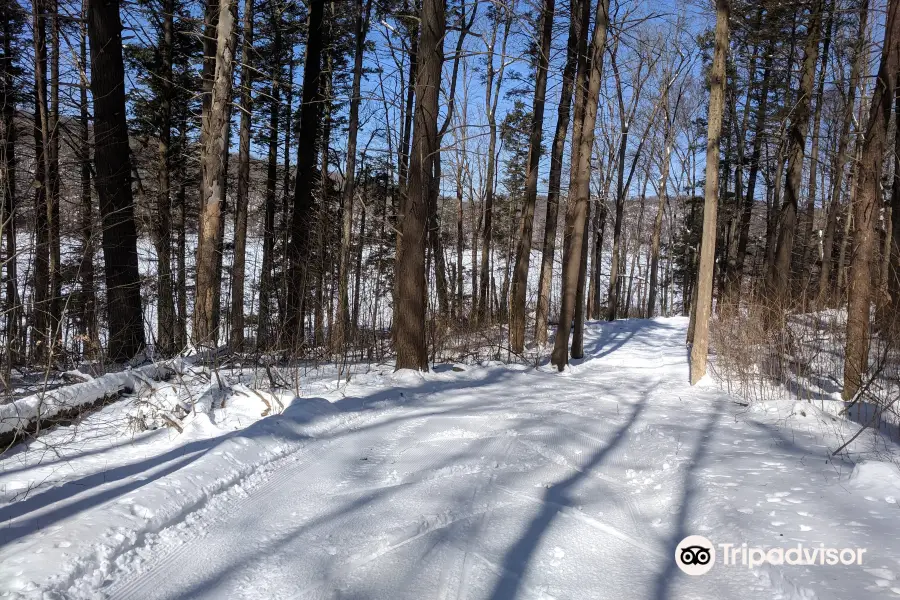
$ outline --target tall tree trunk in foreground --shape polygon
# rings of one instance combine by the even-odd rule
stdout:
[[[162,28],[163,36],[160,45],[161,71],[160,75],[161,91],[159,112],[157,197],[154,240],[157,254],[158,297],[157,302],[157,350],[163,356],[170,356],[174,350],[174,333],[175,315],[172,282],[171,253],[171,217],[170,166],[169,157],[171,134],[172,61],[174,37],[174,16],[175,4],[174,0],[164,0],[162,8]]]
[[[60,24],[58,0],[49,0],[48,7],[51,20],[51,44],[49,86],[48,145],[46,154],[48,162],[47,180],[48,188],[47,220],[50,238],[49,271],[50,292],[49,313],[49,321],[50,343],[54,349],[61,344],[62,281],[61,264],[60,197],[59,150],[60,140],[60,101],[59,97],[60,83],[59,67],[60,61]]]
[[[791,269],[795,235],[797,229],[798,205],[801,193],[802,176],[807,133],[809,128],[810,111],[816,68],[818,61],[822,0],[815,0],[808,27],[800,85],[799,96],[794,107],[794,114],[789,134],[789,145],[785,197],[780,211],[779,226],[774,263],[768,276],[770,295],[774,310],[779,311],[783,310],[791,295]]]
[[[575,125],[581,129],[576,177],[572,185],[566,217],[566,245],[564,254],[562,282],[562,301],[559,326],[552,357],[553,364],[562,372],[568,362],[568,342],[576,307],[576,296],[579,284],[583,287],[584,278],[580,272],[584,261],[582,257],[590,192],[590,166],[598,107],[603,61],[609,21],[609,0],[598,0],[591,47],[589,80],[584,102],[584,117],[582,122]]]
[[[343,219],[339,263],[339,279],[338,308],[335,325],[335,332],[332,338],[332,350],[337,351],[344,347],[349,328],[349,278],[353,205],[355,190],[357,137],[359,121],[359,110],[365,41],[368,30],[369,18],[372,1],[356,0],[355,52],[352,88],[349,111],[346,166],[344,177],[344,186],[342,200]]]
[[[193,337],[195,344],[215,347],[218,342],[216,319],[220,297],[217,274],[218,254],[222,243],[223,191],[225,184],[225,151],[229,126],[228,120],[232,86],[232,73],[235,47],[236,7],[234,0],[219,0],[218,19],[216,35],[215,64],[210,102],[203,114],[204,143],[201,148],[201,218],[200,236],[197,254],[196,294]]]
[[[709,76],[710,90],[706,158],[706,176],[703,225],[698,276],[690,375],[691,385],[695,384],[705,375],[707,362],[709,322],[712,305],[712,293],[716,238],[719,166],[719,143],[723,119],[725,92],[725,66],[729,42],[729,24],[730,0],[716,0],[716,18],[714,59]]]
[[[109,333],[108,358],[119,363],[134,357],[145,345],[138,265],[137,242],[131,186],[131,162],[127,131],[122,48],[122,27],[119,12],[119,3],[113,0],[90,0],[88,26],[91,60],[91,86],[94,103],[94,124],[96,188],[100,205]]]
[[[96,316],[96,295],[94,279],[94,228],[92,194],[92,169],[89,121],[87,66],[88,56],[86,22],[80,26],[79,60],[82,66],[82,79],[79,91],[79,153],[81,188],[81,254],[80,277],[82,334],[84,338],[84,356],[95,360],[99,351],[99,334]],[[84,0],[82,16],[86,18],[88,1]]]
[[[527,168],[524,197],[524,203],[519,234],[516,262],[512,280],[512,287],[510,309],[510,345],[513,352],[520,353],[524,350],[526,301],[528,277],[533,233],[533,224],[537,191],[537,184],[542,140],[544,111],[553,22],[555,7],[555,0],[544,0],[541,19],[540,45],[537,65]]]
[[[888,292],[890,296],[890,303],[886,312],[891,322],[885,324],[895,329],[900,327],[900,322],[897,322],[900,314],[900,127],[895,127],[894,171],[890,204],[891,208],[891,236],[892,240],[890,244],[888,275]],[[896,97],[895,118],[900,118],[900,94],[895,90]],[[896,84],[900,90],[900,73]]]
[[[857,194],[853,201],[853,238],[855,250],[851,255],[843,390],[841,395],[845,401],[853,398],[860,389],[864,375],[868,369],[870,314],[874,273],[872,269],[877,240],[875,227],[880,207],[880,188],[887,133],[897,82],[898,67],[900,63],[900,0],[889,0],[884,43],[875,88],[873,92],[858,171]]]
[[[581,6],[587,0],[572,0],[570,10],[570,24],[568,36],[566,60],[563,72],[556,128],[551,152],[545,223],[534,336],[536,344],[541,345],[547,344],[550,296],[557,235],[562,166],[566,137],[570,120],[572,100],[578,56]]]
[[[425,257],[427,206],[433,172],[430,167],[432,158],[439,149],[437,145],[437,124],[439,113],[439,92],[443,52],[442,47],[445,29],[444,0],[424,0],[421,15],[421,29],[415,93],[416,100],[412,146],[408,177],[408,191],[403,213],[402,233],[396,261],[399,296],[395,313],[396,329],[396,368],[427,370],[427,354],[425,334],[426,289],[425,268]]]
[[[35,240],[33,286],[33,322],[31,342],[31,359],[36,362],[42,360],[49,350],[50,296],[49,284],[50,270],[50,233],[47,210],[49,199],[49,112],[47,94],[46,0],[34,0],[32,4],[34,13],[33,22],[35,100],[34,121],[34,144],[35,150],[34,187],[35,191],[34,218]]]
[[[304,70],[300,124],[296,137],[298,141],[290,237],[287,255],[289,266],[286,325],[285,330],[289,343],[295,351],[300,345],[303,333],[303,301],[308,291],[309,275],[307,267],[314,210],[314,198],[317,142],[324,99],[321,81],[324,38],[324,16],[325,0],[311,0],[309,11],[308,36]]]
[[[234,256],[232,272],[231,333],[230,346],[233,351],[240,352],[244,344],[244,299],[246,251],[250,181],[250,133],[253,105],[252,90],[254,75],[254,67],[253,29],[254,9],[253,0],[244,0],[242,58],[240,101],[241,113],[239,136],[237,195],[235,206],[234,244]]]
[[[271,298],[273,291],[273,278],[275,235],[275,217],[277,206],[276,198],[279,138],[278,134],[281,102],[279,80],[282,74],[281,55],[281,15],[278,3],[273,1],[270,7],[270,25],[274,30],[271,62],[269,102],[269,134],[263,229],[263,251],[259,293],[259,301],[256,348],[265,350],[269,345],[269,315]]]
[[[17,162],[16,147],[18,135],[15,120],[15,88],[13,68],[14,51],[13,47],[15,37],[13,19],[17,16],[20,9],[17,4],[10,2],[6,4],[6,13],[2,20],[3,55],[6,63],[0,74],[3,78],[0,87],[3,94],[0,98],[0,107],[2,118],[3,143],[0,147],[0,207],[0,229],[4,234],[0,239],[0,244],[5,244],[6,263],[1,265],[5,270],[5,303],[0,309],[5,315],[6,347],[6,363],[4,367],[4,373],[7,378],[12,364],[19,361],[22,348],[19,331],[20,307],[18,299],[17,251],[16,202],[17,195],[16,176]]]

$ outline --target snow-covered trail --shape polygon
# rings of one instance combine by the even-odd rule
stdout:
[[[495,367],[394,376],[392,387],[374,386],[364,403],[365,377],[352,386],[354,395],[336,403],[354,417],[269,464],[261,476],[216,496],[159,531],[138,536],[127,550],[96,564],[86,563],[58,594],[64,597],[153,598],[437,599],[588,598],[855,598],[900,597],[900,542],[897,505],[846,486],[851,464],[829,462],[821,428],[794,418],[782,423],[741,407],[712,385],[688,387],[684,318],[591,325],[587,330],[586,358],[561,375],[550,369]],[[817,545],[869,548],[863,566],[716,567],[707,575],[692,578],[680,572],[673,559],[676,543],[689,534],[703,535],[714,541],[764,546]],[[270,419],[291,419],[291,410]]]

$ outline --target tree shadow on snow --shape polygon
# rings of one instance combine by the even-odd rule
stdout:
[[[276,438],[283,442],[296,443],[312,438],[300,430],[326,416],[383,411],[401,405],[420,405],[428,395],[489,385],[516,375],[521,371],[496,369],[488,371],[486,376],[469,379],[452,378],[446,381],[424,381],[418,386],[396,386],[367,395],[345,397],[333,402],[320,398],[296,398],[283,413],[264,418],[243,429],[202,440],[193,441],[149,458],[71,480],[0,508],[0,548],[25,536],[125,495],[179,471],[231,439]],[[330,438],[329,433],[315,437],[319,440]],[[348,431],[339,426],[336,437]],[[114,488],[109,485],[116,482],[124,482]]]
[[[502,561],[503,575],[494,588],[490,596],[491,600],[511,600],[516,598],[522,585],[522,578],[545,533],[549,530],[555,519],[563,509],[578,505],[578,501],[570,497],[570,492],[575,485],[599,468],[614,449],[627,438],[629,431],[634,425],[645,408],[650,390],[643,393],[640,401],[632,405],[632,411],[627,420],[612,437],[609,444],[598,449],[584,466],[565,479],[552,485],[544,494],[539,513],[534,517],[524,533],[507,551]]]

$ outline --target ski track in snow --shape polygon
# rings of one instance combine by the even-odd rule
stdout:
[[[343,391],[359,401],[332,400],[334,408],[272,416],[258,422],[259,438],[239,430],[229,442],[202,449],[160,474],[143,473],[128,490],[128,500],[115,496],[58,520],[53,527],[20,532],[17,542],[0,540],[0,588],[15,597],[180,599],[195,598],[363,599],[668,598],[900,598],[900,523],[897,500],[878,485],[890,472],[869,470],[850,481],[852,463],[828,457],[834,434],[811,417],[777,415],[742,408],[710,382],[687,386],[686,318],[588,324],[584,357],[561,374],[549,367],[470,367],[466,371],[362,377]],[[716,567],[704,577],[687,577],[673,561],[675,544],[690,534],[704,535],[714,542],[786,547],[795,545],[868,548],[862,566]],[[103,540],[82,540],[63,567],[42,564],[40,550],[67,533]],[[29,517],[28,499],[7,506],[4,527],[22,527]],[[235,463],[234,472],[219,479],[203,470],[219,464],[209,454]],[[180,481],[203,476],[215,482],[178,505],[192,490]],[[140,503],[128,522],[112,518],[124,503]],[[273,435],[279,427],[294,427],[297,439],[285,440]],[[146,498],[141,487],[163,490]]]

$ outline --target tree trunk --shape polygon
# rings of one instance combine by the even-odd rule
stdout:
[[[296,137],[298,141],[290,237],[287,255],[289,266],[286,325],[285,330],[289,343],[295,351],[300,346],[303,335],[303,302],[307,289],[308,272],[309,233],[312,229],[315,204],[314,200],[316,151],[323,104],[323,87],[321,83],[324,33],[324,10],[325,0],[311,0],[309,9],[308,36],[303,81],[302,101],[300,111],[300,125]]]
[[[875,226],[880,206],[880,188],[887,133],[900,63],[900,0],[890,0],[886,19],[884,44],[875,88],[873,92],[858,171],[857,195],[853,200],[853,239],[855,248],[851,255],[844,374],[843,399],[848,402],[859,391],[868,368],[870,311],[876,238]]]
[[[333,352],[344,347],[349,329],[350,312],[349,307],[349,279],[353,206],[355,190],[357,137],[359,122],[359,108],[361,97],[361,84],[366,37],[369,25],[369,17],[372,4],[371,0],[356,0],[355,49],[352,88],[350,103],[348,125],[346,167],[344,177],[344,186],[342,198],[343,214],[341,242],[339,260],[339,280],[338,307],[332,344]]]
[[[279,6],[275,1],[271,3],[270,25],[273,30],[273,46],[269,110],[269,128],[267,168],[263,231],[263,252],[261,270],[257,332],[257,350],[268,349],[270,341],[269,336],[270,305],[273,286],[274,250],[277,177],[279,140],[278,133],[281,101],[279,80],[282,74],[281,55],[281,29],[282,25]]]
[[[18,16],[18,5],[10,3],[2,20],[3,55],[5,59],[5,65],[0,75],[2,77],[0,103],[2,110],[2,131],[3,141],[0,147],[0,208],[0,228],[4,235],[0,236],[0,244],[5,244],[5,302],[2,308],[5,318],[6,345],[4,374],[8,379],[9,371],[13,364],[19,362],[22,349],[22,340],[19,332],[21,308],[19,302],[17,262],[17,243],[16,202],[17,196],[16,177],[17,163],[16,146],[18,135],[15,120],[15,115],[14,44],[16,36],[13,19]]]
[[[860,79],[867,57],[864,51],[868,18],[868,0],[863,0],[860,5],[857,35],[852,60],[848,91],[843,108],[843,119],[838,140],[838,148],[832,163],[831,176],[831,190],[825,231],[823,237],[823,254],[818,283],[816,305],[818,309],[823,308],[832,295],[833,263],[833,250],[841,207],[840,201],[850,138],[850,130],[856,109],[855,101]]]
[[[491,319],[489,285],[492,278],[490,267],[493,231],[493,209],[495,178],[497,129],[496,114],[506,62],[506,48],[512,21],[512,17],[508,7],[504,7],[504,29],[500,50],[501,64],[499,70],[495,71],[494,66],[495,46],[497,29],[495,25],[487,56],[487,74],[485,106],[488,121],[489,135],[484,197],[482,241],[478,301],[477,322],[481,325],[489,324]]]
[[[171,127],[172,61],[174,37],[174,0],[164,0],[162,8],[162,37],[160,44],[161,71],[160,76],[161,93],[159,112],[157,200],[154,237],[157,255],[157,279],[158,283],[157,314],[157,352],[163,356],[170,356],[174,350],[174,333],[175,315],[172,286],[171,249],[171,196],[169,155],[171,138]]]
[[[31,358],[34,362],[42,361],[49,351],[51,340],[49,329],[50,325],[50,225],[48,220],[49,192],[49,112],[47,94],[46,0],[33,0],[33,7],[35,102],[34,118],[35,178],[34,184],[35,192],[34,218],[35,238],[33,289],[33,323],[31,345],[32,349]]]
[[[233,352],[242,352],[244,344],[244,301],[246,252],[249,192],[250,186],[250,133],[253,104],[252,92],[254,67],[253,29],[254,9],[253,0],[244,0],[241,87],[241,115],[239,137],[237,197],[235,207],[234,244],[234,256],[232,272],[231,325],[231,334],[230,345]]]
[[[774,310],[779,312],[785,309],[791,297],[791,274],[792,256],[797,226],[798,205],[801,193],[801,185],[807,133],[809,128],[810,110],[816,67],[818,60],[821,23],[822,0],[815,0],[809,22],[798,98],[794,106],[794,114],[789,132],[789,149],[785,190],[785,197],[779,214],[779,228],[774,262],[768,278],[770,297]]]
[[[197,257],[196,293],[193,336],[195,345],[215,347],[218,343],[216,320],[220,298],[220,290],[217,285],[217,255],[222,244],[223,190],[225,183],[225,150],[227,146],[228,124],[228,105],[231,99],[236,19],[236,3],[232,0],[219,0],[218,21],[216,32],[215,66],[211,98],[208,108],[203,114],[204,143],[201,148],[201,197],[200,234]]]
[[[749,162],[750,168],[748,175],[747,187],[743,199],[740,219],[738,227],[738,239],[733,272],[728,295],[739,295],[749,241],[750,225],[755,198],[755,189],[759,171],[761,154],[764,140],[767,115],[767,106],[772,70],[772,49],[769,45],[766,50],[766,59],[763,71],[763,76],[756,114],[756,124],[752,149]]]
[[[577,172],[570,190],[569,204],[566,216],[566,245],[564,254],[562,284],[562,302],[559,325],[552,360],[559,370],[563,370],[568,362],[568,340],[575,314],[576,297],[580,281],[583,288],[584,277],[581,273],[582,257],[590,192],[590,166],[598,107],[602,70],[609,20],[609,0],[598,0],[592,39],[590,60],[591,64],[587,91],[584,101],[584,121],[575,125],[581,130],[577,160]]]
[[[579,40],[582,36],[580,30],[582,7],[586,0],[571,0],[570,23],[568,36],[566,60],[563,73],[556,128],[551,151],[546,213],[538,296],[535,320],[535,342],[541,346],[547,344],[549,309],[558,225],[559,205],[563,156],[571,112],[571,106],[578,58]]]
[[[725,90],[725,66],[728,49],[730,0],[716,0],[716,11],[715,48],[713,62],[709,76],[710,90],[706,158],[706,176],[703,227],[696,293],[694,324],[690,374],[691,384],[695,384],[706,374],[709,322],[712,305],[712,292],[716,237],[716,228],[718,197],[719,157],[719,143],[722,125]]]
[[[895,126],[895,145],[892,190],[890,203],[891,207],[891,235],[890,252],[887,258],[889,262],[888,273],[888,292],[890,299],[886,313],[893,322],[887,323],[890,327],[897,329],[900,325],[897,321],[900,311],[900,126]],[[895,121],[900,118],[900,94],[896,96]],[[896,84],[900,89],[900,73]]]
[[[88,87],[87,74],[83,71],[79,94],[79,155],[81,187],[81,202],[80,206],[81,226],[81,262],[80,266],[81,316],[81,332],[83,336],[85,349],[82,354],[87,358],[96,359],[99,352],[99,335],[96,316],[96,296],[94,280],[94,228],[91,181],[92,177],[88,103]],[[80,62],[86,68],[88,57],[86,24],[80,25]],[[83,4],[83,17],[87,16],[87,0]]]
[[[60,46],[60,25],[58,0],[47,0],[51,19],[51,44],[49,86],[49,117],[46,122],[48,131],[48,144],[46,156],[48,161],[48,194],[47,215],[50,247],[49,262],[50,298],[49,305],[49,323],[50,341],[54,352],[61,350],[61,323],[62,301],[60,207],[59,142],[60,119],[59,100],[60,77],[59,72]]]
[[[401,237],[396,262],[399,296],[395,314],[397,369],[405,368],[427,370],[427,354],[425,333],[426,289],[425,258],[427,207],[433,173],[430,159],[437,151],[437,125],[439,110],[439,92],[443,52],[442,47],[445,30],[444,4],[442,0],[424,0],[421,15],[421,31],[419,43],[418,70],[415,85],[415,108],[413,142],[408,177],[408,192],[402,217]]]
[[[91,60],[91,86],[94,103],[94,125],[96,186],[102,219],[102,240],[106,286],[109,335],[108,358],[119,363],[134,357],[145,345],[138,264],[137,242],[131,186],[131,164],[126,117],[122,47],[122,27],[119,12],[119,3],[112,0],[90,0],[88,26]]]
[[[660,178],[657,192],[659,196],[651,239],[649,284],[647,309],[647,317],[652,319],[656,314],[656,304],[660,247],[664,210],[668,200],[668,180],[673,142],[672,137],[674,130],[672,120],[669,115],[668,99],[670,74],[663,91],[663,97],[661,101],[664,108],[665,119],[664,148]]]
[[[812,274],[811,258],[814,246],[812,242],[815,218],[815,212],[818,178],[819,152],[822,111],[826,73],[828,69],[829,52],[835,9],[833,5],[828,14],[823,32],[824,35],[821,54],[822,59],[817,84],[815,110],[813,116],[813,128],[811,138],[811,145],[807,204],[801,216],[801,243],[802,255],[801,262],[795,270],[799,273]],[[802,283],[804,287],[803,300],[805,309],[807,294],[806,289],[812,278],[804,275]]]
[[[540,44],[536,74],[531,127],[523,207],[515,267],[512,280],[512,290],[510,308],[510,345],[513,352],[520,353],[524,350],[527,287],[533,232],[533,224],[537,191],[537,184],[542,142],[544,110],[555,4],[555,0],[544,0],[542,10],[540,30]]]

